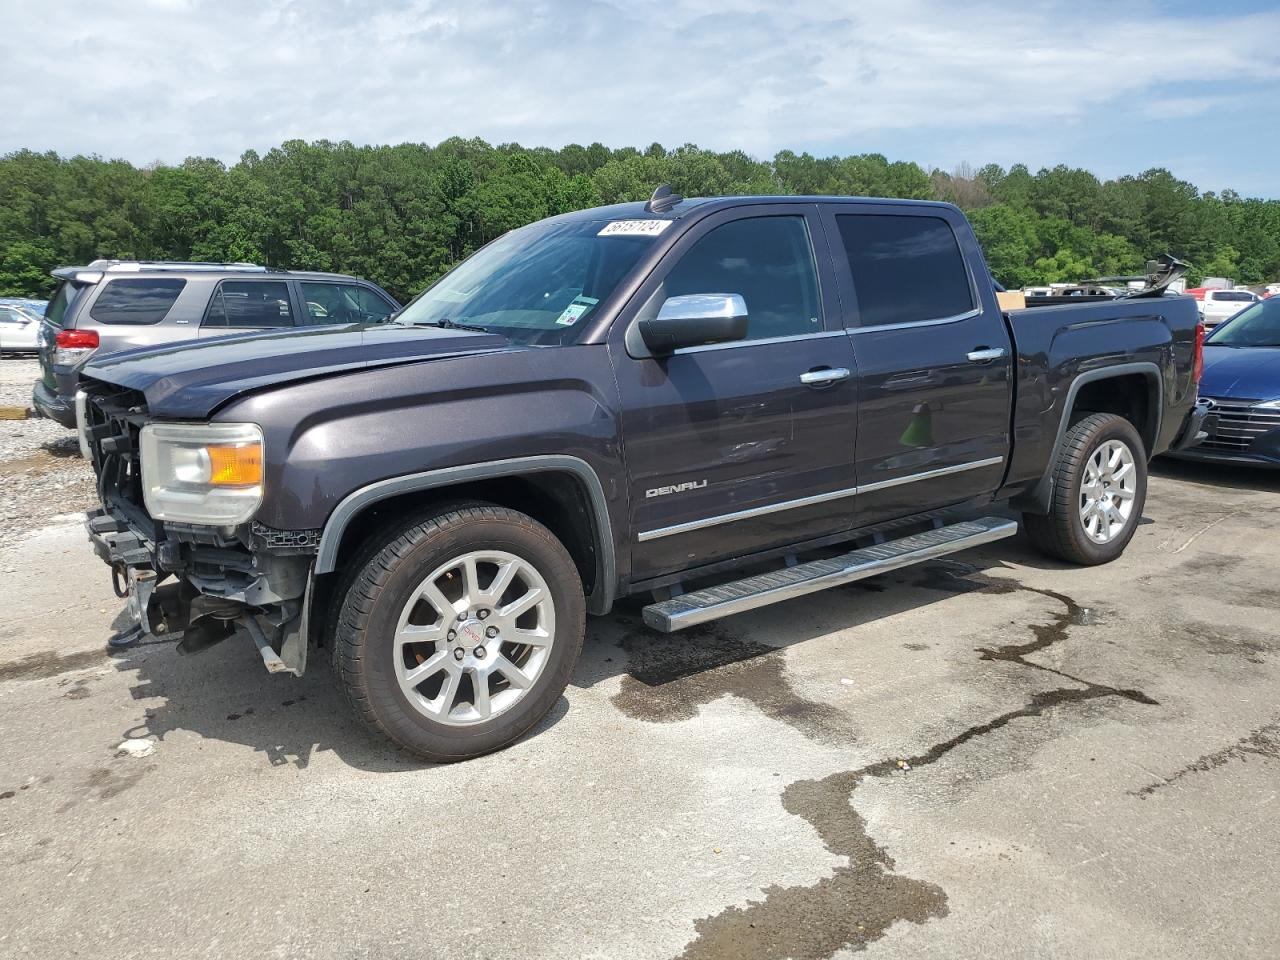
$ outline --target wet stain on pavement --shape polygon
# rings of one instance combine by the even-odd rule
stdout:
[[[1050,621],[1044,624],[1032,624],[1030,628],[1035,639],[1025,643],[1002,645],[993,649],[981,649],[982,660],[1002,660],[1021,663],[1023,657],[1065,640],[1071,626],[1088,625],[1097,621],[1092,610],[1081,606],[1068,596],[1054,591],[1015,585],[1015,590],[1004,589],[992,592],[1014,592],[1023,591],[1038,594],[1060,603],[1064,609],[1053,614]]]
[[[750,701],[767,716],[787,724],[816,740],[849,742],[854,738],[848,716],[830,705],[805,699],[794,691],[787,677],[783,650],[733,636],[716,626],[703,626],[675,634],[633,633],[620,642],[630,665],[612,702],[625,714],[639,720],[666,723],[692,719],[702,706],[729,694]]]
[[[1180,566],[1182,571],[1187,574],[1200,575],[1210,574],[1217,575],[1228,571],[1240,565],[1244,560],[1244,556],[1234,556],[1209,552],[1203,552],[1192,556],[1182,562]],[[1143,577],[1143,581],[1150,582],[1151,577]]]
[[[679,956],[684,960],[785,960],[821,960],[844,948],[859,949],[882,936],[896,920],[921,923],[948,915],[947,896],[937,885],[895,874],[893,859],[867,835],[865,820],[850,805],[858,786],[868,779],[905,775],[936,762],[963,745],[1001,729],[1016,720],[1039,717],[1051,708],[1118,695],[1116,690],[1103,685],[1048,690],[1032,696],[1026,705],[969,728],[912,756],[886,758],[854,771],[837,773],[818,781],[796,781],[783,791],[783,808],[813,824],[830,852],[849,857],[849,864],[811,886],[765,888],[763,898],[742,908],[733,906],[710,918],[695,921],[696,936]]]
[[[1158,705],[1158,701],[1139,690],[1100,684],[1025,658],[1066,640],[1072,627],[1093,625],[1100,621],[1095,609],[1083,606],[1070,597],[1057,591],[1027,586],[1012,580],[988,577],[961,563],[945,562],[925,567],[925,579],[916,581],[916,585],[950,592],[1029,593],[1046,597],[1061,605],[1062,609],[1051,614],[1049,622],[1029,625],[1033,639],[1023,643],[976,648],[982,661],[1002,661],[1052,674],[1085,686],[1085,692],[1093,692],[1100,696],[1115,696],[1146,705]]]
[[[51,653],[38,653],[0,664],[0,680],[27,680],[47,678],[71,671],[108,663],[108,657],[104,650],[91,650],[65,655],[59,655]]]
[[[1190,582],[1212,584],[1212,596],[1215,600],[1237,606],[1274,609],[1280,606],[1280,588],[1266,586],[1235,575],[1234,570],[1246,561],[1246,557],[1207,552],[1190,556],[1179,565],[1179,573]],[[1154,582],[1154,576],[1139,577],[1139,582],[1146,583]]]
[[[948,914],[946,893],[937,885],[894,873],[894,861],[867,833],[865,821],[851,805],[856,789],[868,779],[903,776],[934,763],[960,747],[995,732],[1016,721],[1039,717],[1054,708],[1114,697],[1147,705],[1158,703],[1142,692],[1086,680],[1029,660],[1027,656],[1067,639],[1071,627],[1095,623],[1093,612],[1065,595],[983,575],[967,565],[954,562],[923,567],[913,585],[959,593],[982,591],[1002,593],[1028,592],[1047,597],[1062,606],[1046,623],[1031,625],[1031,641],[977,649],[983,660],[1005,662],[1060,676],[1075,685],[1034,693],[1023,706],[974,725],[911,756],[888,757],[854,771],[840,772],[818,781],[798,781],[785,788],[782,800],[785,810],[812,823],[829,851],[849,858],[849,863],[811,886],[766,888],[763,898],[695,922],[696,935],[680,956],[686,960],[785,960],[821,960],[842,949],[861,949],[881,936],[899,919],[919,924]]]
[[[38,778],[33,776],[28,778],[26,782],[19,787],[17,791],[11,790],[7,790],[0,792],[0,800],[13,798],[20,792],[28,791],[34,786],[44,786],[54,781],[53,775],[45,775]]]
[[[1253,731],[1226,748],[1202,756],[1183,767],[1173,774],[1131,793],[1143,799],[1163,788],[1171,785],[1190,775],[1209,772],[1234,761],[1247,762],[1252,758],[1280,760],[1280,722],[1274,722]]]
[[[90,772],[85,784],[87,791],[99,800],[106,800],[121,794],[137,785],[146,774],[156,769],[155,763],[127,773],[122,773],[106,768],[98,768]]]
[[[698,934],[680,956],[686,960],[791,958],[817,960],[847,946],[861,946],[880,937],[898,920],[920,923],[948,914],[947,898],[939,886],[896,874],[892,858],[868,836],[865,820],[849,804],[853,792],[867,771],[837,773],[821,780],[802,780],[788,785],[781,798],[785,810],[810,822],[830,852],[849,858],[849,863],[811,886],[766,888],[764,899],[741,908],[732,907],[716,916],[694,922]]]
[[[83,679],[78,679],[72,683],[63,695],[65,698],[76,700],[86,698],[90,696],[90,691],[87,685],[87,681]]]
[[[1237,628],[1225,627],[1221,624],[1198,621],[1180,623],[1176,631],[1182,640],[1215,656],[1238,656],[1253,664],[1264,663],[1263,655],[1275,653],[1278,643],[1277,638],[1269,634]]]

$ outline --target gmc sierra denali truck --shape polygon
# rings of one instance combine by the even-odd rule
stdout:
[[[429,761],[460,760],[505,746],[525,732],[561,697],[582,646],[586,614],[606,614],[621,596],[652,597],[642,616],[651,628],[669,632],[1012,535],[1018,524],[984,509],[1002,502],[1021,512],[1028,535],[1050,555],[1084,565],[1111,561],[1128,545],[1143,510],[1149,458],[1197,438],[1201,335],[1194,301],[1154,288],[1132,297],[1003,313],[974,235],[958,208],[939,203],[819,197],[683,199],[660,187],[652,200],[569,213],[514,230],[483,248],[385,322],[256,334],[120,354],[89,363],[77,401],[82,443],[94,463],[102,505],[86,524],[141,632],[183,636],[178,649],[191,653],[232,634],[247,634],[271,671],[303,672],[310,646],[325,649],[355,713],[400,746]]]

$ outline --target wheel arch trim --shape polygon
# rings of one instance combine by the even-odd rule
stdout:
[[[594,613],[608,612],[615,596],[617,583],[616,557],[607,501],[601,480],[593,468],[583,459],[567,455],[539,455],[454,466],[384,479],[359,488],[346,496],[335,508],[324,525],[318,547],[314,572],[319,575],[334,572],[343,536],[353,520],[368,507],[388,498],[473,481],[541,473],[569,473],[580,481],[587,493],[593,524],[591,536],[596,548],[597,564],[596,586],[588,600],[589,609]]]

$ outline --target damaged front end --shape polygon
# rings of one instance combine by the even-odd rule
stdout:
[[[320,531],[279,531],[251,520],[214,524],[156,518],[148,508],[145,483],[156,489],[155,476],[144,478],[143,447],[155,458],[155,440],[143,433],[150,425],[141,394],[91,382],[77,401],[82,445],[92,459],[102,507],[89,513],[85,527],[99,557],[111,567],[115,592],[126,600],[134,626],[120,638],[125,644],[145,637],[182,635],[178,648],[183,653],[197,653],[241,630],[255,642],[269,671],[301,675],[305,668],[309,634],[312,570]],[[230,449],[224,439],[208,446],[214,457],[199,449],[179,465],[190,475],[232,469],[220,464],[218,451]],[[170,495],[179,502],[189,491],[178,489]],[[188,429],[198,432],[204,425],[193,425]]]

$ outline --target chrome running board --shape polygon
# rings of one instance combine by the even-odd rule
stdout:
[[[670,632],[926,561],[1011,536],[1017,531],[1017,522],[1003,518],[986,517],[975,520],[956,523],[880,544],[854,550],[833,558],[817,560],[695,591],[645,606],[642,611],[644,622],[656,630]]]

